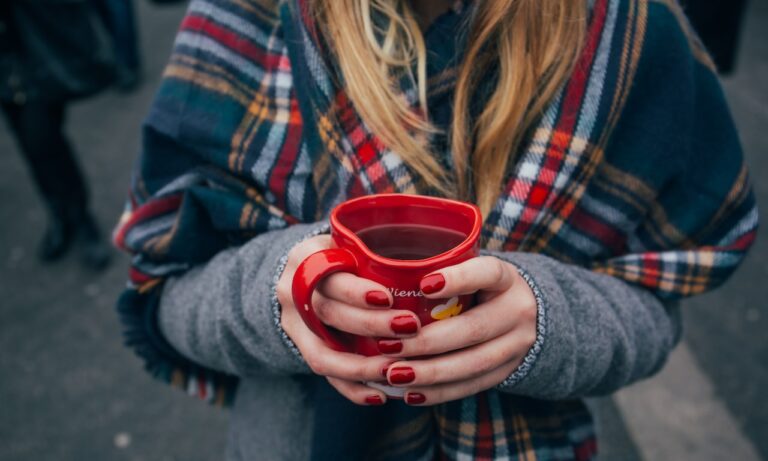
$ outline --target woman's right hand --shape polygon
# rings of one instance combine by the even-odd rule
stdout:
[[[339,352],[330,348],[306,326],[295,307],[292,298],[292,280],[298,265],[311,254],[321,250],[333,247],[331,236],[321,235],[303,241],[293,247],[289,253],[285,269],[277,283],[277,297],[282,307],[281,326],[295,344],[313,372],[326,377],[331,385],[352,402],[363,405],[376,405],[386,403],[386,395],[381,391],[364,385],[363,382],[386,380],[384,370],[397,359],[383,356],[366,357],[350,352]],[[319,284],[311,299],[319,320],[335,329],[363,336],[393,338],[404,338],[415,336],[420,326],[418,318],[411,311],[390,309],[392,301],[391,295],[384,286],[370,280],[358,277],[349,273],[334,273]]]

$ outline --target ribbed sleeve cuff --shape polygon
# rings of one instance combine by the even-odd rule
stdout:
[[[529,286],[534,294],[537,306],[537,332],[535,341],[516,370],[511,373],[503,382],[497,385],[497,389],[502,390],[508,389],[512,387],[528,375],[536,363],[542,350],[547,333],[547,322],[548,310],[541,291],[531,275],[527,271],[516,265],[517,271]]]
[[[486,250],[481,250],[481,254],[485,256],[494,256],[506,262],[513,264],[520,275],[525,281],[531,289],[535,297],[537,308],[537,332],[535,341],[524,357],[521,363],[506,379],[496,386],[496,389],[503,391],[508,391],[523,380],[529,375],[540,359],[540,356],[547,338],[548,328],[549,307],[546,301],[543,293],[531,272],[526,269],[527,264],[524,263],[524,257],[521,264],[521,257],[515,257],[521,253],[505,252],[501,252]]]

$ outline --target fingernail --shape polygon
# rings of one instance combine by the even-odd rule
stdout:
[[[389,306],[390,302],[388,296],[382,291],[370,291],[365,294],[365,299],[367,303],[374,306],[381,307]]]
[[[415,374],[414,370],[410,367],[395,367],[390,370],[389,375],[389,383],[396,385],[406,384],[415,381]]]
[[[372,396],[367,396],[365,399],[365,403],[369,405],[379,406],[384,404],[384,402],[382,398],[378,395],[370,395]]]
[[[402,341],[395,339],[382,339],[377,342],[377,346],[379,350],[382,354],[396,354],[401,352],[403,347]]]
[[[441,290],[445,285],[445,279],[442,274],[436,273],[438,274],[432,274],[425,277],[421,280],[420,285],[421,291],[426,294],[430,294],[435,293]]]
[[[418,329],[418,324],[414,316],[408,315],[398,316],[392,319],[391,323],[391,327],[392,331],[396,334],[407,335],[416,333]]]
[[[381,373],[384,378],[387,378],[389,366],[391,365],[386,365],[386,366],[382,368]]]
[[[426,397],[423,394],[419,393],[407,393],[405,399],[407,404],[422,404],[426,401]]]

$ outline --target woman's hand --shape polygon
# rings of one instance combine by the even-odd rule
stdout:
[[[384,380],[383,372],[394,360],[386,356],[366,357],[352,353],[338,352],[330,348],[306,326],[294,306],[292,296],[292,284],[293,276],[299,264],[312,253],[332,247],[330,235],[320,235],[306,240],[296,245],[289,253],[286,267],[277,284],[277,296],[282,307],[281,326],[299,349],[308,365],[316,374],[324,376],[343,395],[355,403],[369,405],[378,405],[386,402],[386,395],[381,391],[365,386],[362,382]],[[381,284],[346,273],[337,273],[328,277],[319,285],[313,296],[313,305],[318,316],[323,323],[342,331],[364,336],[406,338],[414,336],[418,332],[420,325],[418,318],[410,311],[388,309],[392,302],[391,294]]]
[[[439,355],[431,358],[397,361],[388,368],[387,377],[390,384],[406,388],[406,402],[415,405],[431,405],[462,398],[498,385],[517,368],[535,341],[537,330],[537,302],[532,290],[513,265],[494,257],[478,257],[457,265],[439,270],[422,279],[421,288],[429,298],[450,298],[458,295],[478,292],[478,305],[460,315],[432,323],[422,328],[417,336],[386,342],[390,350],[397,349],[397,341],[402,344],[401,352],[387,356],[404,358]]]

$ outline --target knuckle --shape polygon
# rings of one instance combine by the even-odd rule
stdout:
[[[473,395],[478,394],[488,389],[490,386],[485,383],[480,379],[473,381],[468,387],[467,391],[468,389],[467,395]]]
[[[300,242],[292,247],[287,254],[287,262],[290,266],[291,264],[298,266],[301,262],[312,254],[327,247],[327,245],[323,245],[314,238],[311,238]]]
[[[403,351],[401,355],[406,356],[412,356],[421,354],[426,352],[425,346],[427,343],[423,337],[419,336],[409,338],[401,340],[403,345]]]
[[[293,335],[293,324],[288,320],[289,316],[284,314],[280,316],[280,326],[291,339],[294,340]]]
[[[327,234],[320,234],[322,235],[317,235],[306,240],[306,242],[311,243],[314,247],[321,248],[326,248],[330,246],[331,240],[331,236]]]
[[[476,374],[483,374],[495,368],[494,364],[496,360],[493,356],[489,355],[484,355],[477,358],[476,362],[476,366],[475,368]]]
[[[284,306],[292,299],[292,295],[291,290],[287,281],[285,278],[281,278],[276,287],[276,293],[279,303]]]
[[[485,325],[475,316],[466,315],[468,318],[466,319],[464,327],[468,341],[472,344],[482,343],[486,338],[487,331]]]
[[[494,262],[488,266],[490,273],[489,275],[493,282],[493,285],[500,285],[503,281],[506,274],[506,269],[503,262],[497,258],[491,258]]]
[[[447,277],[452,290],[457,291],[463,291],[466,285],[466,280],[468,280],[469,273],[466,267],[460,265],[453,268],[450,272],[446,271],[444,273]]]
[[[366,363],[362,362],[356,364],[351,367],[351,370],[355,377],[362,381],[362,380],[366,380],[369,374],[369,367]]]
[[[293,246],[289,251],[287,255],[287,260],[289,263],[298,264],[302,251],[303,242]]]
[[[425,395],[427,403],[430,405],[434,405],[444,403],[450,399],[445,389],[434,389],[436,390],[424,391],[419,391]]]
[[[352,286],[344,281],[345,273],[338,273],[330,276],[324,288],[330,293],[331,293],[341,301],[343,301],[349,304],[354,304],[350,301],[355,301],[357,291],[354,286]]]
[[[335,311],[330,305],[332,303],[327,298],[319,297],[313,302],[313,306],[318,317],[325,323],[332,323],[336,320]]]
[[[343,284],[336,290],[339,294],[344,300],[354,300],[356,293],[356,289],[348,284]]]
[[[366,334],[374,336],[381,332],[379,331],[377,319],[371,315],[366,315],[362,317],[361,326]]]
[[[302,350],[303,355],[306,362],[309,367],[315,374],[321,375],[325,374],[320,371],[324,371],[319,359],[316,354],[312,353],[309,351]]]
[[[329,374],[329,370],[326,361],[316,356],[311,359],[307,359],[307,363],[315,374],[325,376]]]
[[[492,373],[495,370],[512,359],[514,354],[509,354],[506,350],[501,349],[490,355],[489,354],[488,361],[484,370],[484,374]]]
[[[535,299],[524,304],[522,311],[521,316],[527,323],[536,322],[538,315],[538,307],[536,303]]]
[[[416,375],[418,378],[419,385],[431,385],[439,381],[439,373],[435,366],[422,366],[417,370]]]
[[[344,273],[334,273],[323,280],[318,286],[319,290],[327,296],[330,296],[342,300],[346,299],[352,290],[344,281]]]
[[[522,336],[523,343],[525,347],[523,354],[527,353],[528,349],[533,346],[537,338],[537,333],[535,329],[526,329],[525,333]]]

